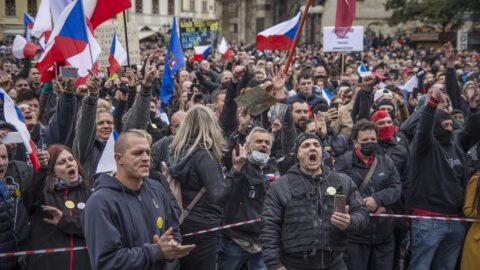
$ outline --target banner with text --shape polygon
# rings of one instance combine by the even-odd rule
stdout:
[[[356,51],[363,51],[364,45],[363,47],[364,41],[364,30],[363,26],[352,26],[348,33],[344,38],[340,38],[336,35],[334,31],[335,27],[323,27],[323,50],[326,52],[333,52]]]
[[[180,19],[179,25],[180,37],[181,43],[184,50],[188,49],[192,49],[196,46],[215,45],[217,43],[219,24],[218,20],[206,20],[200,21],[189,19]]]
[[[115,21],[109,21],[96,28],[95,33],[95,37],[97,41],[102,49],[102,52],[98,60],[98,68],[105,68],[109,66],[109,62],[108,59],[110,51],[112,41],[115,30],[117,32],[117,36],[124,49],[126,49],[125,37],[123,24],[121,24]],[[137,25],[133,23],[128,23],[127,27],[128,31],[129,53],[130,61],[131,65],[137,64],[141,64],[140,51],[139,45],[138,30]]]

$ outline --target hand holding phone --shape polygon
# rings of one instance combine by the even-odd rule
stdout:
[[[344,195],[334,195],[334,212],[342,213],[346,213],[346,196]]]

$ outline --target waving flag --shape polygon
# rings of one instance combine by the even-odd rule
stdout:
[[[176,72],[185,65],[182,48],[177,31],[176,23],[176,19],[177,18],[173,17],[173,24],[167,53],[165,58],[164,75],[162,80],[162,84],[160,92],[160,97],[163,104],[168,104],[170,99],[173,94],[174,88],[174,83],[173,79]]]
[[[31,32],[34,24],[34,20],[26,11],[24,14],[24,25],[25,29],[24,32],[24,36],[27,41],[31,41]]]
[[[223,37],[220,44],[219,45],[217,51],[224,56],[224,59],[227,60],[231,58],[231,50],[230,46],[226,40],[225,37]]]
[[[334,94],[327,89],[325,88],[322,89],[322,93],[323,99],[324,97],[329,105],[330,105],[331,99],[333,98]]]
[[[361,78],[362,77],[367,77],[372,75],[372,74],[364,64],[361,64],[357,69],[357,71]]]
[[[17,130],[20,134],[24,143],[27,154],[28,154],[35,172],[40,168],[40,163],[37,154],[35,146],[31,139],[30,134],[24,122],[23,116],[19,109],[8,95],[3,88],[0,88],[0,98],[3,102],[3,109],[4,113],[5,121],[13,125]]]
[[[419,81],[418,76],[419,76],[423,75],[424,71],[423,70],[418,73],[410,78],[404,85],[398,87],[403,91],[405,91],[411,93],[416,88],[418,88],[418,85]]]
[[[344,38],[350,29],[355,18],[356,14],[356,0],[337,0],[336,16],[335,25],[335,33],[339,38]]]
[[[93,29],[96,29],[97,26],[110,19],[122,11],[131,7],[131,0],[85,0],[84,2],[85,10],[85,14],[92,24]]]
[[[117,37],[117,33],[115,32],[113,36],[112,44],[111,46],[109,58],[109,65],[110,63],[109,70],[110,76],[111,76],[116,73],[116,72],[120,66],[124,64],[127,60],[127,53],[121,44]]]
[[[194,46],[195,56],[194,54],[193,60],[196,61],[200,61],[206,59],[211,50],[212,46],[210,45],[206,45],[208,46]]]
[[[16,36],[13,43],[12,52],[15,58],[19,59],[30,58],[34,58],[41,50],[36,44],[32,42],[28,42],[25,38],[19,35],[16,35]]]
[[[117,170],[116,162],[114,156],[115,152],[114,151],[115,142],[118,136],[117,132],[113,131],[109,137],[105,146],[96,169],[96,173],[105,173],[115,171]]]
[[[289,50],[291,47],[300,22],[301,12],[297,12],[299,13],[293,18],[287,21],[281,23],[265,30],[258,34],[256,38],[256,46],[257,50]]]

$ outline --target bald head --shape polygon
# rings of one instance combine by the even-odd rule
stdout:
[[[126,153],[124,152],[131,147],[129,144],[129,139],[133,137],[145,139],[150,144],[149,138],[148,137],[142,130],[138,130],[132,129],[133,130],[129,130],[122,132],[115,142],[114,152],[117,153],[122,154]]]
[[[178,130],[180,124],[185,120],[187,113],[184,111],[178,111],[172,115],[171,120],[171,130],[174,135],[175,135],[177,130]]]

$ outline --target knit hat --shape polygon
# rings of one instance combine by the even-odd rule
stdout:
[[[375,103],[381,98],[385,96],[393,98],[393,93],[389,90],[385,89],[381,89],[377,91],[376,91],[374,95],[374,101]]]
[[[305,140],[310,139],[316,139],[321,145],[321,140],[316,134],[308,132],[305,132],[298,136],[295,141],[295,156],[298,152],[298,150],[300,146]]]
[[[387,112],[382,110],[380,110],[376,112],[371,116],[371,121],[375,123],[377,121],[386,117],[390,116],[391,115]]]

